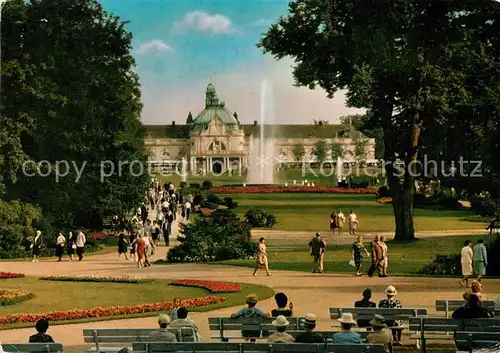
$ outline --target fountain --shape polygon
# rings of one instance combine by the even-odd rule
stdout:
[[[337,178],[337,186],[342,182],[343,170],[343,159],[339,156],[338,158],[337,156],[336,166],[336,170],[335,174]]]
[[[275,144],[274,139],[266,129],[266,124],[274,124],[274,113],[271,88],[268,80],[263,80],[261,88],[260,115],[259,133],[257,137],[251,136],[249,144],[249,151],[247,175],[246,184],[274,184]]]

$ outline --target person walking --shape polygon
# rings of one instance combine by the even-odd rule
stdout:
[[[354,210],[351,210],[349,216],[348,215],[349,230],[349,234],[352,235],[356,235],[356,233],[358,226],[359,222],[358,221],[357,216],[354,212]]]
[[[381,265],[382,273],[381,277],[387,277],[388,261],[388,247],[385,241],[385,237],[384,236],[380,236],[379,242],[382,249],[382,258]]]
[[[338,210],[337,215],[337,222],[338,234],[341,235],[343,230],[343,226],[346,220],[346,218],[344,214],[343,214],[341,210]]]
[[[58,236],[56,240],[56,257],[59,259],[56,261],[60,262],[62,261],[62,257],[63,257],[66,240],[62,232],[59,232]]]
[[[68,237],[67,246],[68,252],[69,258],[70,256],[70,261],[73,261],[73,257],[75,253],[76,249],[76,236],[70,230]]]
[[[362,236],[358,236],[352,247],[352,261],[354,261],[354,263],[356,270],[356,276],[362,276],[361,269],[363,262],[363,255],[365,252],[367,256],[370,256],[370,254],[366,248],[363,242]]]
[[[374,273],[377,272],[380,278],[382,276],[381,269],[381,263],[383,259],[383,253],[382,248],[379,241],[380,239],[378,235],[376,235],[371,245],[371,253],[372,263],[368,272],[368,277],[373,277]]]
[[[185,210],[185,217],[186,221],[189,221],[191,210],[191,204],[188,199],[184,204]]]
[[[165,218],[166,218],[164,226],[163,235],[165,244],[168,248],[169,242],[170,236],[172,233],[172,225],[174,221],[174,215],[171,209],[168,209],[167,213]]]
[[[256,266],[254,271],[253,276],[256,276],[256,274],[259,268],[263,267],[266,271],[267,276],[271,276],[270,275],[268,264],[267,248],[266,247],[264,238],[260,238],[259,241],[257,252]]]
[[[40,230],[36,230],[35,236],[31,245],[33,259],[32,262],[39,262],[39,258],[41,253],[42,241],[42,235]]]
[[[468,280],[473,274],[473,256],[472,243],[469,239],[464,242],[464,246],[461,251],[461,260],[462,274],[463,278],[458,283],[463,287],[468,287]]]
[[[314,258],[314,266],[313,273],[323,273],[323,268],[324,256],[326,249],[326,242],[322,239],[321,235],[318,231],[315,236],[309,243],[310,253]]]
[[[141,234],[139,238],[134,241],[135,243],[136,250],[137,256],[137,268],[141,268],[146,266],[145,260],[146,262],[146,245],[143,234]]]
[[[330,216],[330,234],[333,235],[334,235],[336,227],[337,227],[337,216],[335,211],[333,211]]]
[[[76,254],[78,255],[79,259],[79,261],[82,261],[83,257],[85,244],[86,242],[86,238],[83,232],[80,230],[77,235],[76,238]]]
[[[125,257],[125,260],[128,260],[127,252],[128,247],[128,243],[126,239],[125,240],[125,235],[122,231],[122,233],[120,233],[118,243],[118,251],[119,257],[120,259],[123,253]]]
[[[487,250],[483,240],[481,238],[473,248],[473,268],[474,276],[476,276],[477,281],[481,283],[481,278],[486,275],[486,269],[488,264],[487,255]]]

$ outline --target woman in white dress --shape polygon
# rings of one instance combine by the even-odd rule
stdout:
[[[267,251],[264,238],[260,238],[258,246],[257,253],[256,266],[254,271],[253,276],[256,276],[258,269],[262,267],[266,270],[267,276],[270,276],[270,274],[268,266],[268,262]]]
[[[464,246],[461,251],[461,259],[462,273],[463,277],[459,282],[462,287],[468,287],[468,278],[472,276],[473,272],[473,256],[472,243],[469,239],[464,242]]]

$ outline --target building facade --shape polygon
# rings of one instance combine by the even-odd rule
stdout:
[[[256,121],[252,124],[246,125],[239,122],[237,114],[232,112],[226,108],[225,103],[220,101],[213,85],[209,84],[205,93],[205,109],[192,120],[183,125],[179,125],[174,122],[170,125],[146,125],[147,133],[146,144],[150,150],[150,163],[157,168],[172,166],[184,159],[187,161],[189,170],[193,172],[214,172],[219,173],[223,171],[244,172],[248,166],[250,141],[252,138],[260,138],[260,129]],[[274,156],[279,163],[299,163],[297,150],[303,149],[304,153],[302,160],[311,163],[317,162],[313,152],[318,140],[324,141],[326,146],[326,161],[333,162],[331,151],[331,145],[338,145],[343,152],[345,164],[356,161],[356,146],[358,146],[358,160],[361,145],[362,155],[361,159],[369,163],[375,163],[375,140],[367,138],[359,132],[341,125],[264,125],[265,138],[273,138],[275,147]]]

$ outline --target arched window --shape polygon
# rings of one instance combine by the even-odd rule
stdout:
[[[170,157],[170,154],[166,148],[163,148],[161,152],[162,157]]]
[[[226,148],[225,144],[219,141],[215,141],[210,144],[208,149],[212,152],[216,152],[225,151],[226,149]]]

